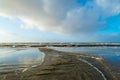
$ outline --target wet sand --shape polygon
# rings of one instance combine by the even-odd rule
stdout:
[[[111,73],[109,67],[100,59],[96,57],[92,57],[85,55],[76,54],[72,53],[57,51],[52,49],[40,48],[40,51],[44,53],[45,53],[45,55],[44,62],[40,65],[31,67],[31,68],[26,69],[22,71],[18,71],[6,73],[1,74],[0,76],[0,80],[117,80]]]

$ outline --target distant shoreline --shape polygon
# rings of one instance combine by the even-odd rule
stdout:
[[[71,42],[63,43],[65,42],[61,43],[63,42],[59,43],[60,42],[56,43],[0,43],[0,47],[14,47],[12,48],[17,47],[120,47],[120,43],[111,43],[113,42],[109,43],[98,43],[100,42],[96,43],[95,42],[93,43],[79,43],[75,42],[77,43],[72,42],[70,43]]]

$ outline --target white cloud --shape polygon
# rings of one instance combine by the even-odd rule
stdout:
[[[30,29],[37,28],[43,31],[47,31],[52,32],[64,34],[77,34],[75,33],[85,34],[94,33],[104,28],[105,23],[104,19],[110,16],[116,15],[120,13],[120,1],[118,0],[99,0],[87,1],[85,5],[82,5],[77,3],[76,0],[37,0],[0,0],[0,16],[11,18],[9,17],[18,17],[20,20],[24,22],[25,23],[20,25],[22,26],[20,27]]]

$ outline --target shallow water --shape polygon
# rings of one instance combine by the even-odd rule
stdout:
[[[21,48],[1,48],[0,51],[0,72],[6,72],[18,70],[24,70],[26,68],[31,67],[35,65],[39,65],[40,64],[42,60],[44,55],[36,48],[25,48],[27,49]]]
[[[104,60],[111,68],[119,73],[120,73],[120,47],[51,47],[51,48],[61,51],[72,52],[80,54],[85,54],[97,56]]]

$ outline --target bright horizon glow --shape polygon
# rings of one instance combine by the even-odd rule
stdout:
[[[0,0],[0,43],[7,42],[120,42],[120,1],[118,0],[69,0],[41,0],[16,0],[12,1],[8,0]]]

